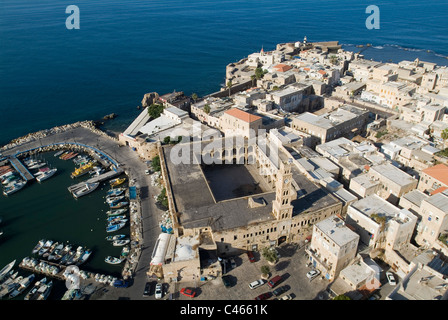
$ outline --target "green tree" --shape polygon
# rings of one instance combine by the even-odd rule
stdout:
[[[171,141],[171,140],[170,136],[166,136],[163,140],[164,145],[165,144],[169,144]]]
[[[259,67],[255,69],[255,78],[258,80],[262,78],[263,78],[264,74],[268,71],[264,71],[261,67]]]
[[[448,138],[448,128],[444,129],[441,133],[441,138],[443,139],[443,143],[444,149],[446,148],[445,143],[446,145],[446,141]]]
[[[347,296],[342,294],[343,295],[339,295],[333,298],[333,300],[352,300],[351,298]]]
[[[158,118],[161,114],[163,112],[164,106],[160,104],[152,104],[146,109],[148,109],[148,113],[152,119]]]
[[[198,95],[195,93],[192,94],[192,98],[194,101],[195,104],[198,98]]]
[[[154,157],[151,162],[151,166],[153,170],[153,171],[157,172],[161,171],[160,158],[158,155]]]
[[[229,90],[229,97],[231,94],[231,89],[233,85],[232,80],[229,80],[226,85]]]
[[[262,255],[268,262],[275,263],[278,259],[277,253],[275,249],[271,247],[264,247],[262,251]]]
[[[163,206],[168,209],[168,199],[166,194],[166,190],[167,189],[163,188],[157,198],[157,201]]]
[[[270,269],[269,266],[265,265],[264,264],[261,268],[261,273],[264,275],[268,275],[270,273]]]
[[[204,107],[204,112],[207,114],[209,114],[211,110],[209,103],[208,105],[207,103]]]

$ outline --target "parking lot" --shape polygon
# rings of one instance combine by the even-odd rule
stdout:
[[[250,262],[248,257],[245,253],[234,257],[237,267],[229,269],[226,273],[230,282],[230,286],[226,287],[221,278],[205,281],[198,281],[191,283],[184,283],[170,284],[168,291],[172,293],[172,298],[176,300],[190,300],[192,298],[179,294],[180,289],[184,287],[196,288],[196,296],[193,300],[252,300],[261,294],[273,291],[279,287],[286,286],[287,291],[277,297],[278,298],[288,294],[295,300],[304,300],[325,299],[329,298],[325,291],[329,283],[320,276],[310,281],[306,276],[306,272],[312,270],[306,266],[307,262],[304,249],[294,244],[285,244],[276,249],[281,256],[275,265],[269,265],[259,252],[254,252],[255,262]],[[254,289],[249,288],[249,283],[261,278],[261,267],[265,265],[269,266],[271,272],[268,280],[277,275],[281,275],[284,280],[273,289],[268,286],[266,282],[262,285]],[[270,299],[277,298],[273,295]]]

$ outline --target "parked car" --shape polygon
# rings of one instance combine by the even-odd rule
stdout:
[[[151,294],[152,283],[151,282],[147,282],[145,285],[143,296],[150,296]]]
[[[251,263],[255,262],[255,258],[252,251],[247,251],[247,255],[249,259],[249,260]]]
[[[311,280],[312,280],[318,276],[320,275],[320,271],[318,270],[312,270],[308,272],[307,272],[306,276]]]
[[[192,297],[191,298],[195,297],[196,293],[194,289],[192,288],[182,288],[180,291],[180,293],[188,297]]]
[[[266,282],[262,279],[260,279],[255,281],[254,281],[250,283],[249,284],[250,289],[254,289],[258,287],[259,287],[265,283]]]
[[[272,294],[271,292],[268,292],[264,293],[256,297],[255,300],[265,300],[270,298],[271,296],[272,298]]]
[[[283,293],[287,291],[290,288],[287,286],[282,286],[276,289],[272,292],[274,296],[279,296]]]
[[[145,172],[146,175],[149,175],[150,174],[150,170],[146,169]]]
[[[125,288],[129,287],[130,284],[129,281],[125,280],[118,279],[120,280],[116,280],[113,284],[114,287],[121,288]]]
[[[284,296],[279,299],[281,300],[292,300],[292,296],[289,294],[285,295]]]
[[[386,271],[386,276],[389,284],[393,286],[397,285],[396,280],[394,276],[393,273],[388,271],[387,273]]]
[[[231,287],[231,283],[230,278],[228,275],[223,275],[222,277],[222,281],[225,287]]]
[[[163,295],[162,286],[162,284],[160,283],[158,283],[155,288],[155,298],[157,299],[161,299]]]
[[[268,287],[269,285],[272,289],[273,288],[283,280],[284,279],[280,276],[279,275],[275,276],[268,281]]]

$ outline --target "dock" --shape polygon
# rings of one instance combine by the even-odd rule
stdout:
[[[49,265],[57,267],[60,271],[56,274],[47,273],[40,271],[36,270],[34,267],[28,266],[23,263],[23,261],[19,264],[19,268],[20,268],[33,273],[55,278],[55,279],[65,281],[64,273],[67,266],[55,263],[50,262],[45,260],[39,260],[39,263],[44,262]]]
[[[22,163],[18,158],[14,156],[10,156],[9,159],[9,161],[11,164],[23,178],[24,180],[29,181],[34,179],[35,178],[30,172]]]
[[[112,170],[95,177],[93,177],[87,180],[74,185],[68,187],[69,192],[73,192],[78,189],[82,187],[87,183],[91,183],[102,182],[113,178],[123,173],[124,171],[123,169],[119,168],[115,169],[117,170]]]

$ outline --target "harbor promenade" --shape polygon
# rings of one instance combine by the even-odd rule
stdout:
[[[142,299],[142,295],[147,278],[146,273],[148,269],[153,249],[160,232],[159,221],[159,217],[162,212],[155,204],[153,197],[158,191],[151,185],[150,176],[144,174],[148,166],[139,157],[137,153],[128,147],[119,145],[116,140],[104,134],[82,126],[77,126],[33,140],[26,141],[2,152],[4,157],[11,157],[29,150],[42,148],[42,147],[55,144],[79,144],[92,147],[100,151],[115,161],[117,165],[128,177],[130,184],[136,187],[138,191],[141,214],[141,230],[143,239],[140,245],[141,252],[137,265],[134,270],[133,279],[133,285],[129,288],[125,289],[109,287],[100,295],[95,296],[99,299],[109,299],[113,300],[118,298],[136,300]]]

